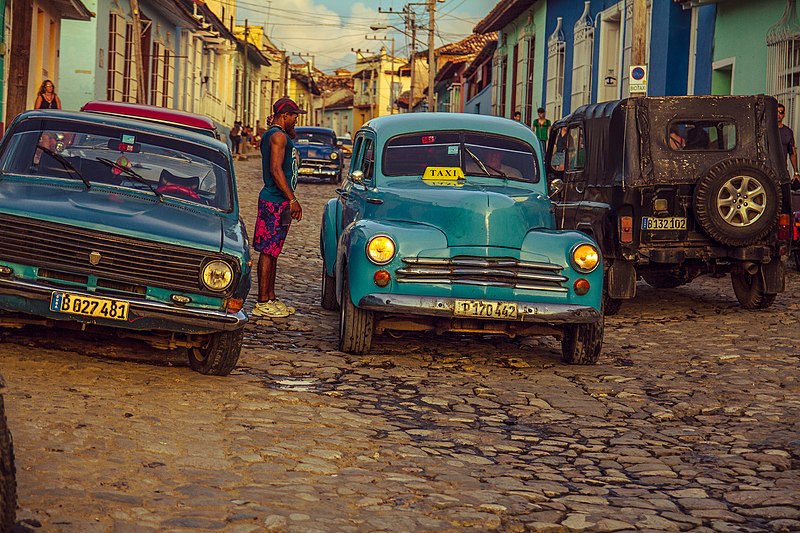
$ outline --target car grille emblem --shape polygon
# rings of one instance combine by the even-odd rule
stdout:
[[[96,251],[92,251],[89,255],[89,262],[93,265],[97,265],[101,262],[102,257],[100,253]]]

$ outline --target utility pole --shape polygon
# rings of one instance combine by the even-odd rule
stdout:
[[[242,112],[243,122],[246,125],[250,124],[251,120],[249,113],[249,104],[250,100],[249,87],[249,74],[248,70],[249,54],[249,30],[248,19],[245,19],[244,40],[244,54],[243,77],[243,108]]]
[[[298,52],[299,53],[292,52],[292,55],[300,58],[305,61],[307,71],[309,80],[313,83],[313,66],[315,57],[314,54]],[[313,115],[314,108],[313,103],[313,94],[309,90],[309,100],[308,104],[310,107]],[[312,117],[300,115],[299,120],[301,121],[300,125],[306,125],[306,121]],[[309,88],[310,90],[310,83]]]
[[[133,32],[132,30],[134,59],[136,64],[137,82],[137,95],[136,99],[137,103],[147,103],[146,90],[146,82],[144,74],[143,55],[141,36],[141,20],[138,0],[130,0],[132,14],[132,18]]]
[[[435,27],[435,8],[437,0],[428,0],[429,19],[428,36],[428,58],[429,70],[428,93],[428,111],[431,112],[435,111],[434,98],[434,82],[436,74],[436,69],[434,45]]]
[[[6,111],[6,126],[19,114],[26,110],[27,105],[30,59],[30,33],[24,30],[32,28],[33,0],[16,0],[11,11],[13,28],[17,28],[12,39],[9,61],[9,75],[8,80],[9,86]]]
[[[647,16],[647,0],[633,0],[632,40],[631,61],[631,65],[644,65],[646,61],[646,38]]]
[[[409,8],[410,14],[411,38],[411,57],[410,64],[411,68],[410,79],[410,92],[409,111],[413,113],[413,109],[415,94],[415,76],[416,34],[416,15],[414,11]]]

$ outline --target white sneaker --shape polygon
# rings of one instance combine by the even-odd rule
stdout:
[[[276,298],[275,300],[271,300],[275,308],[288,312],[289,315],[294,314],[297,310],[293,307],[288,306],[278,299]]]
[[[277,318],[282,318],[287,317],[291,314],[287,310],[280,308],[276,305],[274,300],[264,302],[258,302],[252,311],[252,315],[260,317]]]

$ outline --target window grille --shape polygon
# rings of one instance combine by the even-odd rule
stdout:
[[[109,17],[108,69],[107,74],[107,99],[113,101],[123,101],[124,70],[126,60],[125,56],[126,48],[125,22],[122,16],[112,13]]]
[[[590,14],[590,1],[584,1],[584,11],[574,26],[572,80],[571,111],[590,102],[591,94],[591,78],[594,31],[593,21]]]
[[[138,85],[136,67],[133,49],[133,26],[131,22],[126,24],[123,81],[123,89],[122,100],[128,102],[137,102]]]
[[[800,127],[800,24],[797,17],[796,6],[796,0],[788,0],[784,13],[781,19],[769,29],[766,37],[767,47],[767,69],[766,92],[774,97],[785,106],[786,114],[783,122],[797,132]]]
[[[164,82],[163,78],[164,72],[164,48],[161,43],[155,42],[152,47],[151,66],[150,93],[150,104],[158,106],[162,105]]]
[[[546,112],[548,117],[555,119],[561,118],[563,110],[563,86],[565,54],[566,45],[562,28],[562,17],[558,17],[556,27],[548,40],[547,90]]]
[[[525,89],[525,103],[523,113],[523,119],[524,123],[530,126],[536,118],[534,103],[534,87],[535,65],[535,35],[529,35],[526,40]]]

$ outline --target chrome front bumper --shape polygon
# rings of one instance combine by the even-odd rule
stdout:
[[[242,310],[236,313],[207,309],[180,307],[159,302],[147,301],[95,294],[69,288],[55,288],[32,282],[13,279],[0,279],[0,302],[9,296],[23,299],[25,305],[2,305],[3,310],[37,315],[56,320],[67,320],[108,325],[130,329],[157,329],[181,331],[188,333],[209,333],[219,331],[230,331],[244,327],[248,320],[247,316]],[[50,299],[54,290],[84,295],[88,297],[103,298],[129,302],[129,319],[125,322],[49,311]],[[132,325],[141,320],[142,324]]]
[[[471,317],[456,316],[454,312],[456,298],[446,298],[378,293],[365,295],[358,303],[358,308],[386,313],[409,315],[421,315],[447,318],[462,319]],[[590,306],[567,304],[561,304],[517,302],[518,310],[516,322],[559,324],[590,323],[597,323],[602,317],[598,310]],[[493,318],[475,317],[484,320],[499,320]],[[494,302],[494,300],[480,300],[486,302]]]

